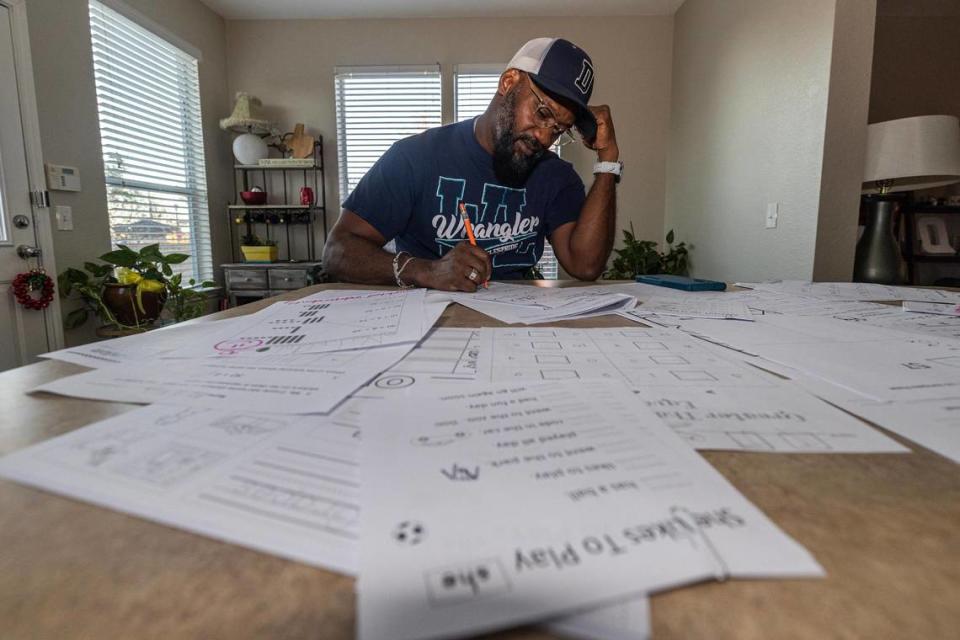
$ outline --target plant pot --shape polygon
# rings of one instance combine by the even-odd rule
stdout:
[[[253,246],[241,245],[241,251],[246,262],[252,262],[267,263],[276,261],[278,257],[278,250],[277,246]]]
[[[128,326],[138,326],[146,324],[152,324],[159,316],[163,309],[167,296],[166,290],[159,292],[140,291],[140,300],[142,307],[142,311],[137,302],[137,286],[112,283],[105,283],[101,296],[104,304],[120,324]]]

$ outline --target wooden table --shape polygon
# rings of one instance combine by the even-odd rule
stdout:
[[[788,454],[705,452],[703,456],[780,526],[811,551],[827,570],[826,579],[745,581],[701,584],[652,597],[654,638],[669,639],[838,638],[960,638],[960,466],[889,433],[914,450],[912,454]],[[119,638],[348,639],[354,636],[355,601],[353,579],[0,480],[0,639]],[[26,389],[85,369],[50,360],[0,374],[0,453],[9,452],[131,409],[129,405],[47,396],[25,396]],[[496,326],[495,320],[453,304],[438,323],[448,327]],[[247,313],[280,299],[295,298],[332,285],[320,285],[210,316],[200,321]],[[635,326],[614,316],[559,323],[555,326],[590,327]],[[499,633],[490,638],[535,639],[554,637],[533,627]]]

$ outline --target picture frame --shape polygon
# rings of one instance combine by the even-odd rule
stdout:
[[[957,252],[950,242],[950,237],[944,217],[936,214],[922,214],[916,216],[915,224],[919,255],[955,255]]]

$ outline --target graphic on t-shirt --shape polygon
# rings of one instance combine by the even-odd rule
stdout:
[[[434,230],[438,251],[441,256],[465,239],[466,234],[459,210],[459,205],[462,200],[473,223],[477,244],[491,255],[494,267],[531,266],[536,263],[536,242],[541,221],[539,216],[523,214],[527,201],[525,188],[517,189],[484,182],[480,203],[470,203],[463,200],[466,187],[466,179],[439,176],[436,194],[438,209],[431,221]],[[509,262],[518,259],[522,262]]]

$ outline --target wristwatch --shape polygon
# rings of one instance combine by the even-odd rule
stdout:
[[[596,162],[593,166],[593,174],[604,173],[610,173],[615,175],[615,183],[619,183],[621,179],[623,168],[623,161],[617,161],[615,162]]]

